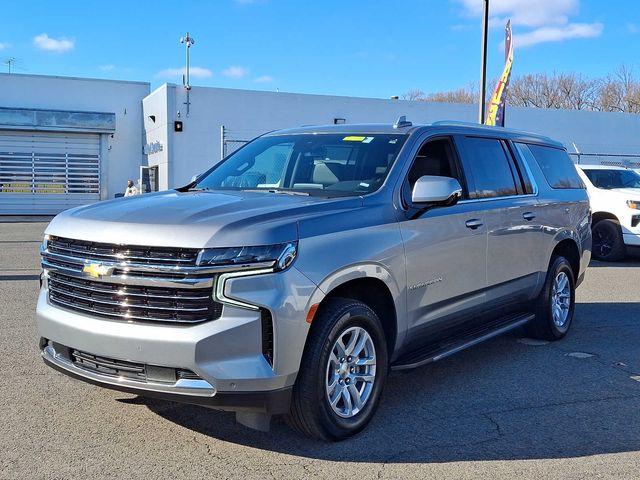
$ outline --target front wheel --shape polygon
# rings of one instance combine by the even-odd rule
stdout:
[[[565,336],[569,329],[572,321],[575,307],[575,279],[573,271],[567,259],[561,256],[553,256],[550,263],[543,288],[535,304],[535,317],[526,327],[527,332],[531,337],[548,340],[557,340]]]
[[[310,437],[327,440],[342,440],[359,432],[367,425],[375,413],[386,377],[388,366],[387,348],[383,328],[375,312],[365,304],[355,300],[339,298],[325,300],[315,316],[293,393],[291,409],[288,418],[290,424],[300,432]]]

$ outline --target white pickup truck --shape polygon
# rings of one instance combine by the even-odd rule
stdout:
[[[593,246],[592,255],[595,259],[605,261],[618,261],[624,258],[628,250],[635,248],[640,250],[640,175],[633,170],[620,167],[600,165],[577,165],[578,172],[587,188],[593,213],[592,220]]]

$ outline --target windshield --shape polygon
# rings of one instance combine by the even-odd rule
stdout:
[[[260,137],[231,155],[198,180],[195,189],[214,189],[259,190],[324,196],[357,195],[373,192],[382,185],[406,138],[405,134],[291,134]]]
[[[596,187],[604,189],[629,188],[640,188],[640,174],[639,174],[632,170],[623,170],[589,169],[584,169],[585,173],[589,179]]]

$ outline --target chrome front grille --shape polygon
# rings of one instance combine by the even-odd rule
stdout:
[[[195,266],[200,249],[194,249],[163,247],[152,247],[121,245],[78,240],[54,236],[50,236],[47,243],[48,253],[74,258],[80,258],[84,260],[123,262],[145,265],[157,265],[165,267],[176,266]]]
[[[48,277],[49,298],[52,304],[76,311],[114,319],[138,321],[188,323],[197,323],[220,318],[222,311],[222,305],[212,299],[212,288],[196,288],[190,289],[138,286],[96,281],[70,276],[57,272],[49,272]]]
[[[97,317],[134,322],[160,322],[182,324],[193,324],[218,319],[222,312],[222,304],[213,299],[213,288],[218,267],[199,266],[197,262],[200,249],[129,246],[77,240],[53,236],[48,236],[42,250],[42,266],[46,274],[50,302],[58,307]]]

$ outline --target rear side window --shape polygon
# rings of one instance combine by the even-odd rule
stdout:
[[[555,189],[583,189],[584,186],[578,175],[572,162],[565,151],[561,149],[531,144],[518,144],[519,148],[528,161],[531,155],[536,161],[543,173],[549,185]],[[529,150],[530,155],[526,154]]]
[[[472,137],[466,137],[464,146],[465,154],[463,161],[468,182],[469,194],[469,199],[487,198],[518,195],[513,168],[501,140],[495,139]]]

